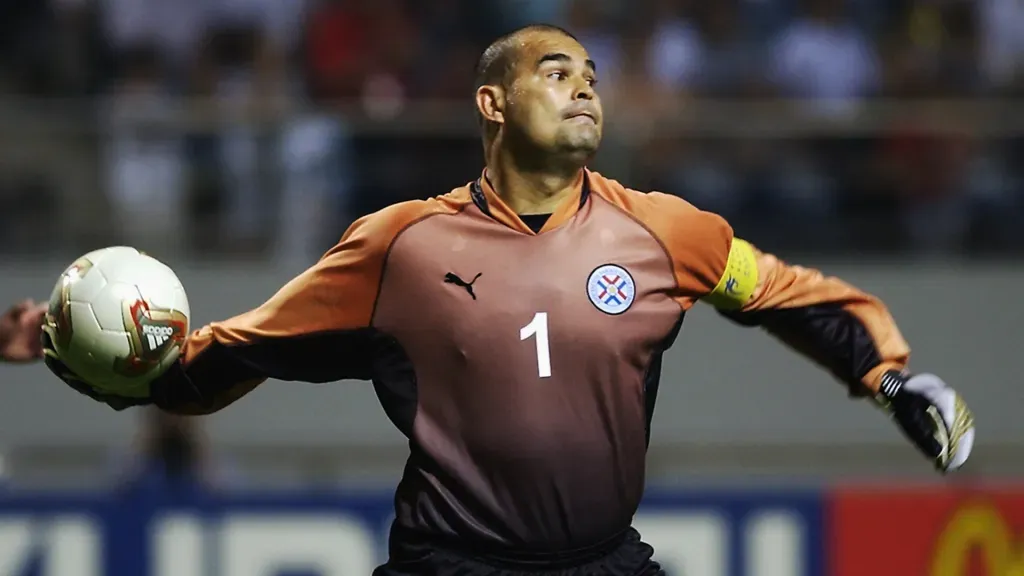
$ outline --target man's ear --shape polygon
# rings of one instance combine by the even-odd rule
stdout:
[[[483,119],[487,121],[499,124],[504,124],[505,93],[502,87],[494,85],[485,85],[478,88],[476,94],[476,102],[478,110]]]

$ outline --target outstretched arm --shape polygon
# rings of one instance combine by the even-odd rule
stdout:
[[[387,250],[396,233],[398,224],[392,214],[376,214],[356,222],[336,245],[313,266],[289,282],[264,304],[248,312],[221,322],[211,323],[193,332],[184,344],[179,362],[153,383],[151,390],[152,401],[164,410],[186,414],[207,414],[220,410],[247,394],[267,379],[321,383],[347,379],[369,379],[371,375],[372,348],[375,333],[370,324]]]
[[[720,313],[742,325],[761,327],[836,376],[855,395],[872,395],[879,391],[884,373],[905,370],[910,356],[910,349],[885,306],[879,299],[837,278],[827,276],[816,270],[787,264],[735,236],[729,223],[718,215],[700,210],[676,197],[656,192],[645,195],[629,209],[658,235],[671,260],[677,284],[676,298],[685,311],[701,300],[715,307]]]
[[[885,305],[877,298],[837,278],[824,275],[817,270],[787,264],[738,238],[727,238],[728,244],[722,275],[710,294],[702,299],[714,306],[724,316],[742,325],[761,327],[787,345],[826,369],[847,386],[853,395],[873,395],[878,393],[885,374],[891,371],[904,372],[909,361],[910,349]]]
[[[148,396],[140,399],[103,395],[70,373],[53,352],[47,353],[47,366],[73,388],[116,409],[151,403],[168,412],[191,415],[209,414],[230,405],[268,379],[318,383],[349,379],[370,379],[376,332],[371,327],[373,310],[388,248],[400,229],[416,214],[409,214],[417,209],[408,205],[391,208],[364,218],[352,225],[339,242],[314,265],[290,281],[266,302],[253,310],[223,321],[211,323],[192,332],[183,343],[179,359],[163,374],[151,383]]]
[[[868,396],[891,415],[905,435],[942,471],[956,470],[968,459],[974,440],[974,418],[961,397],[934,374],[912,374],[907,367],[911,350],[881,300],[839,279],[808,268],[787,264],[734,235],[731,226],[720,216],[699,210],[680,199],[653,192],[633,210],[658,235],[670,256],[677,283],[676,297],[685,311],[699,300],[712,305],[723,315],[744,326],[760,327],[830,372],[847,386],[852,396]]]
[[[879,299],[835,277],[829,277],[816,270],[787,264],[733,235],[731,229],[721,218],[710,218],[709,236],[711,268],[719,270],[717,284],[701,299],[716,307],[719,313],[742,325],[761,327],[789,346],[822,366],[847,385],[852,396],[870,396],[889,413],[906,436],[943,472],[957,469],[964,464],[974,445],[974,418],[960,395],[934,374],[911,374],[907,367],[910,350],[887,309]]]

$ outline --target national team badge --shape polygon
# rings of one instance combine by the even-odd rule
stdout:
[[[611,264],[607,264],[598,267],[590,274],[587,284],[588,297],[595,307],[608,314],[615,315],[625,312],[632,304],[635,299],[635,283],[630,274],[622,267]]]

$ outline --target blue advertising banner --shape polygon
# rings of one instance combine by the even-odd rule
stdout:
[[[392,518],[392,494],[343,492],[184,494],[172,497],[162,492],[142,492],[129,495],[42,494],[38,495],[0,495],[0,576],[367,576],[384,558],[387,530]],[[649,493],[634,523],[671,576],[824,576],[822,495],[812,492],[679,491]]]

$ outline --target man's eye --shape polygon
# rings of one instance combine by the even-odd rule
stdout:
[[[567,76],[564,72],[557,71],[549,74],[549,77],[553,77],[559,80],[563,80],[568,77]]]

